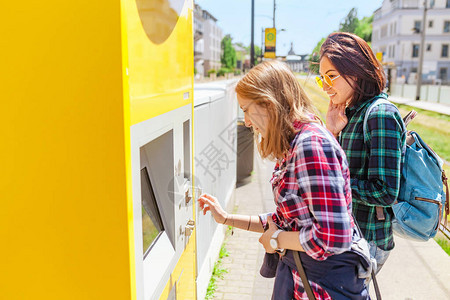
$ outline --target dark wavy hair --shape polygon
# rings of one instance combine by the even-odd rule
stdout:
[[[354,94],[348,106],[352,106],[365,101],[381,93],[386,85],[386,78],[381,64],[376,58],[370,46],[361,38],[354,34],[343,32],[336,32],[329,35],[321,47],[320,54],[320,59],[326,56],[336,68],[340,75],[353,87]],[[349,77],[357,80],[355,83],[348,81]]]

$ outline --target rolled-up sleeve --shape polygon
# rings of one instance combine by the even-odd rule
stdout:
[[[263,228],[264,228],[264,231],[268,229],[268,217],[269,219],[272,215],[272,213],[265,213],[263,214],[259,214],[259,218]]]
[[[285,222],[281,215],[280,209],[277,206],[275,213],[268,213],[260,214],[259,217],[261,223],[263,227],[264,231],[268,229],[268,219],[272,217],[272,221],[280,228],[284,228],[289,227],[291,226]]]

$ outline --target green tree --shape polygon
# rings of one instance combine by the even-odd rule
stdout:
[[[368,17],[363,17],[362,19],[358,19],[357,14],[357,8],[352,8],[347,15],[343,22],[340,23],[339,30],[341,32],[348,32],[356,34],[370,44],[372,35],[372,29],[373,15]],[[315,47],[312,52],[309,59],[310,63],[310,69],[312,73],[318,73],[319,67],[320,48],[326,38],[322,38]]]
[[[341,24],[340,22],[339,31],[343,32],[347,32],[354,33],[356,28],[358,27],[359,20],[358,19],[357,14],[357,10],[356,8],[352,8],[344,20],[343,24],[342,22]]]
[[[371,42],[372,30],[373,15],[368,17],[363,17],[362,19],[358,19],[357,14],[357,8],[352,8],[344,20],[344,22],[340,23],[339,31],[344,32],[348,32],[353,33],[364,39],[367,42]]]
[[[259,46],[255,45],[254,44],[255,57],[260,57],[262,53],[261,48]]]
[[[223,67],[224,67],[231,70],[235,68],[236,66],[236,52],[233,46],[232,45],[232,39],[230,35],[226,35],[221,41],[221,45],[223,52],[221,59],[221,63]]]
[[[258,63],[258,58],[262,55],[262,51],[260,47],[256,45],[254,45],[255,58],[254,65],[257,65]],[[247,47],[244,48],[246,49],[248,54],[250,54],[250,45]]]
[[[321,46],[326,39],[327,38],[322,38],[317,44],[313,50],[309,58],[310,66],[309,65],[310,71],[311,72],[317,74],[319,73],[319,64],[320,50]]]
[[[370,43],[371,41],[372,33],[372,29],[373,15],[369,17],[365,17],[360,20],[359,19],[358,25],[355,30],[354,33],[365,40],[366,42]]]

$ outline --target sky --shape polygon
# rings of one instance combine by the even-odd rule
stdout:
[[[295,54],[310,54],[319,41],[330,33],[339,29],[339,24],[344,20],[348,13],[353,7],[357,8],[359,18],[372,15],[375,10],[381,7],[382,0],[276,0],[276,9],[275,20],[277,30],[286,29],[277,33],[277,55],[287,55],[292,41]],[[233,39],[233,43],[241,42],[245,45],[250,45],[251,39],[251,0],[195,0],[193,1],[218,19],[217,24],[223,31],[223,35],[230,34]],[[273,0],[255,0],[254,41],[255,45],[261,47],[262,28],[273,27]]]

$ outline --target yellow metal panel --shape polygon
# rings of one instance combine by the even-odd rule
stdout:
[[[5,1],[1,9],[5,12],[0,20],[2,31],[0,54],[2,58],[2,71],[0,77],[2,95],[0,124],[2,140],[0,155],[2,170],[0,184],[0,228],[1,245],[0,299],[128,299],[132,296],[128,239],[127,190],[126,137],[129,126],[124,128],[126,109],[123,104],[120,1],[108,0],[89,1],[83,0],[66,2],[53,0],[41,1]]]
[[[156,0],[152,1],[144,0],[124,0],[124,21],[123,26],[126,37],[127,51],[126,68],[128,79],[130,106],[130,126],[163,114],[170,111],[193,103],[193,4],[191,0]],[[179,260],[160,299],[166,299],[172,287],[176,282],[178,299],[195,299],[195,236],[192,235],[186,248]],[[130,251],[134,241],[130,241]],[[182,120],[170,120],[176,122]]]
[[[126,0],[127,20],[127,30],[129,50],[128,67],[131,104],[131,125],[135,124],[188,104],[192,103],[193,73],[193,26],[192,1],[176,0],[157,0],[153,1],[141,0]]]
[[[128,130],[130,126],[130,98],[129,91],[128,68],[128,47],[127,30],[126,26],[127,22],[126,6],[124,1],[121,1],[121,25],[122,66],[123,88],[124,129],[125,128],[124,132],[126,169],[127,211],[127,217],[129,257],[130,271],[130,286],[131,298],[129,299],[136,300],[137,298],[136,268],[135,245],[135,241],[133,207],[132,181],[131,144],[130,130]]]
[[[189,240],[188,244],[175,269],[172,273],[171,277],[159,299],[164,300],[169,296],[170,291],[173,287],[176,283],[177,299],[181,300],[188,299],[196,299],[196,295],[195,270],[195,260],[192,258],[195,257],[195,238],[196,231],[194,231],[191,236]]]

